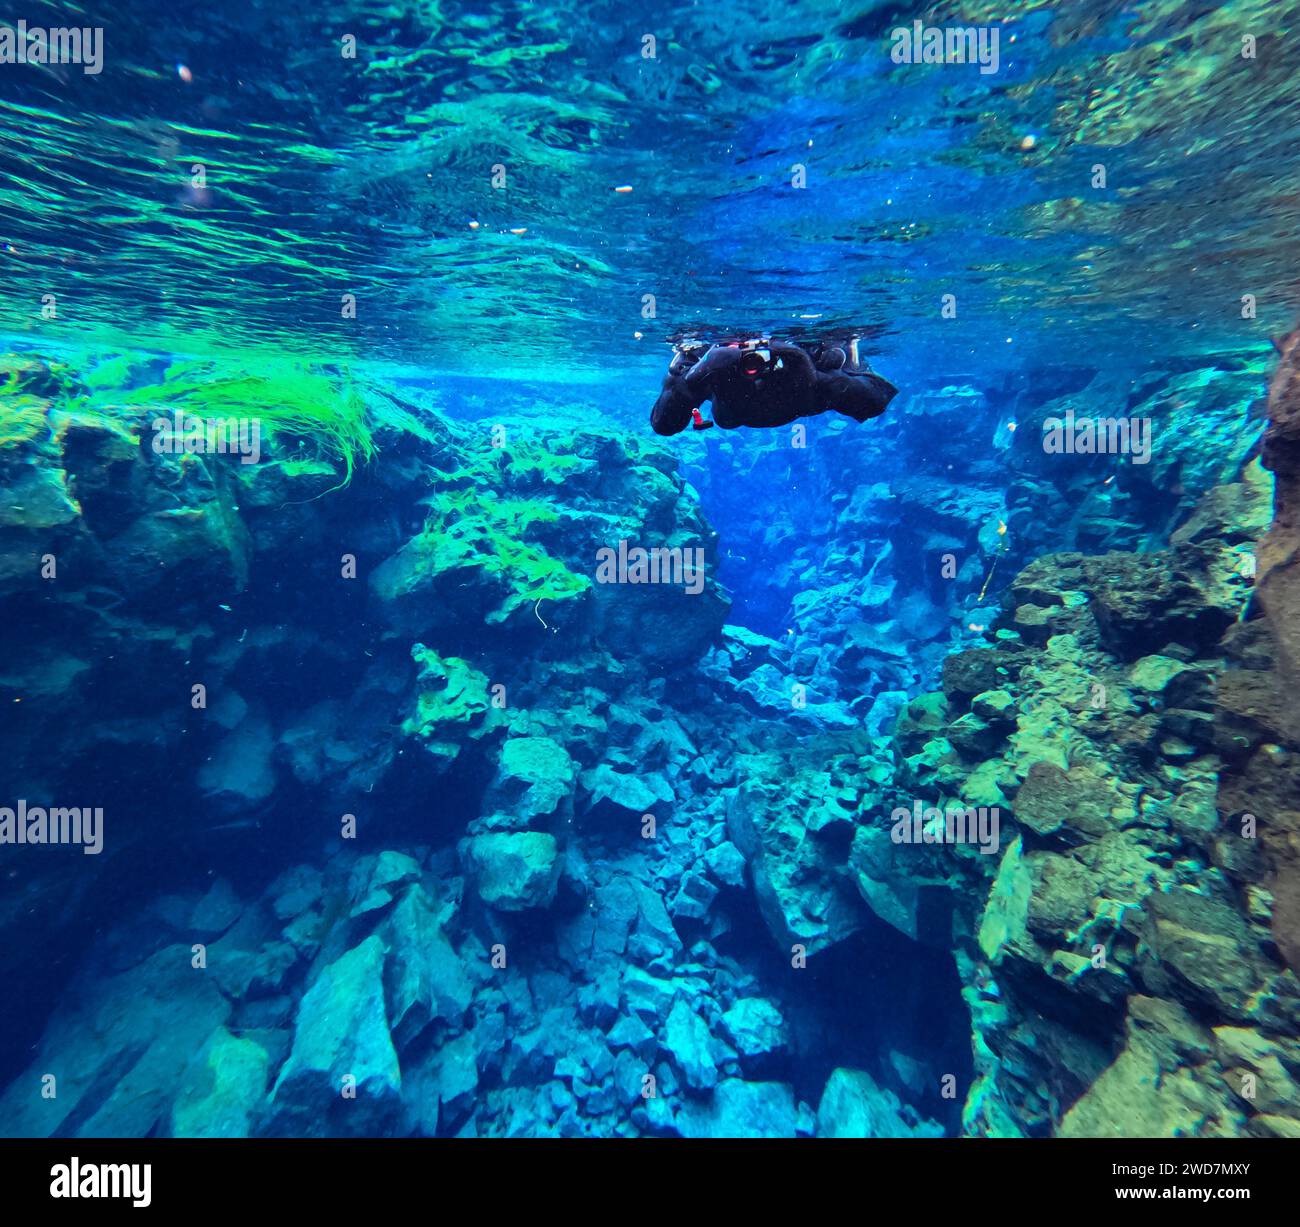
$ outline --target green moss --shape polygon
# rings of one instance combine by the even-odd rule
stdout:
[[[205,418],[255,418],[261,430],[269,439],[282,432],[316,444],[324,455],[341,462],[346,470],[342,485],[350,480],[357,460],[370,460],[376,452],[370,411],[360,389],[347,374],[330,374],[290,359],[258,357],[246,365],[202,360],[177,360],[168,367],[160,383],[127,390],[93,392],[89,402],[92,407],[133,409],[148,408],[168,413],[177,411]]]
[[[500,721],[500,714],[490,703],[488,678],[462,659],[454,657],[443,658],[434,650],[417,643],[412,649],[412,656],[419,669],[416,711],[402,723],[402,733],[420,738],[429,752],[448,761],[455,760],[467,734],[471,739],[480,737]]]
[[[0,449],[15,447],[36,437],[44,427],[48,402],[36,397],[23,394],[0,397]]]
[[[5,353],[0,356],[0,449],[15,447],[34,439],[45,429],[47,412],[56,399],[62,398],[74,389],[74,381],[67,367],[59,363],[47,363],[33,356]]]
[[[132,383],[132,375],[139,363],[138,359],[126,354],[108,356],[96,362],[84,371],[83,378],[90,389],[121,389]]]
[[[539,477],[543,483],[550,485],[561,485],[567,477],[590,471],[595,465],[594,460],[567,453],[558,453],[535,447],[517,449],[510,454],[509,468],[512,475],[520,477]]]
[[[417,567],[435,575],[459,569],[476,569],[500,580],[509,592],[499,607],[486,616],[489,623],[500,623],[524,603],[575,598],[591,586],[591,580],[570,571],[564,563],[547,552],[541,543],[525,539],[536,527],[557,524],[561,516],[555,508],[539,500],[486,497],[479,491],[443,491],[431,496],[431,514],[423,530],[411,543],[418,556]]]
[[[281,470],[286,477],[293,478],[307,476],[323,476],[332,474],[334,470],[330,464],[318,459],[287,459],[279,463]]]

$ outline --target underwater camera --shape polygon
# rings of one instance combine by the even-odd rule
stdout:
[[[752,348],[744,347],[739,364],[739,371],[748,378],[757,378],[767,373],[771,366],[771,354],[765,342],[754,342]]]

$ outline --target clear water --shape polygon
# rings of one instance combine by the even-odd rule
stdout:
[[[979,946],[979,906],[939,940],[854,889],[853,832],[920,794],[901,766],[920,746],[893,729],[898,706],[939,689],[946,655],[1016,634],[1009,585],[1019,568],[1059,550],[1153,552],[1214,484],[1239,481],[1254,452],[1272,347],[1297,311],[1296,5],[1255,3],[855,4],[419,3],[28,5],[27,24],[102,26],[104,68],[0,64],[0,319],[10,411],[4,437],[7,803],[84,794],[116,823],[103,864],[8,847],[4,921],[14,947],[3,1059],[10,1132],[694,1133],[1053,1133],[1124,1046],[1125,1000],[1144,993],[1296,1043],[1290,1005],[1262,1022],[1146,968],[1111,999],[1032,990]],[[338,968],[389,915],[351,912],[354,861],[384,852],[411,857],[384,908],[419,878],[454,953],[426,975],[469,980],[472,996],[421,1027],[401,1023],[387,963],[383,1004],[405,1090],[363,1081],[363,1111],[276,1090],[306,1061],[303,1016],[336,979],[340,1011],[376,1007]],[[749,334],[849,338],[902,393],[877,423],[815,420],[806,452],[779,431],[652,437],[646,420],[674,340]],[[265,420],[271,462],[329,466],[317,484],[253,486],[172,487],[176,535],[121,536],[159,510],[125,461],[59,432],[59,412],[141,426],[150,412],[204,409]],[[100,1037],[92,1066],[144,1051],[186,1094],[130,1113],[103,1071],[44,1107],[36,1081],[80,1011],[171,991],[161,955],[224,938],[257,973],[230,973],[177,1026],[231,1083],[234,1110],[156,1038],[163,999]],[[739,841],[734,810],[799,811],[829,823],[827,869],[801,875],[808,915],[832,908],[804,980],[792,982],[755,856],[698,916],[678,892],[710,848]],[[592,550],[630,528],[654,544],[703,548],[719,612],[705,635],[678,606],[593,615]],[[515,912],[479,899],[465,832],[517,805],[567,849],[559,903]],[[442,733],[458,747],[450,769],[409,724],[422,684],[410,660],[418,642],[528,697],[483,739],[475,720]],[[1081,413],[1153,414],[1159,438],[1150,470],[1111,456],[1044,470],[1038,423],[1067,402]],[[1024,1012],[1052,1010],[1089,1059],[1017,1071],[1013,1043],[988,1068],[989,1013],[1010,996]],[[999,66],[894,63],[890,31],[913,22],[998,31]],[[576,959],[573,914],[618,928],[620,880],[661,896],[677,932]],[[471,534],[470,562],[402,607],[372,577],[423,529],[433,544]],[[539,822],[499,761],[505,741],[530,735],[558,743],[575,766]],[[674,833],[652,850],[611,837],[601,767],[638,781],[621,819],[643,807]],[[266,919],[294,867],[327,872],[310,938]],[[56,473],[103,555],[64,541],[71,519],[36,516],[28,469]],[[1146,794],[1212,781],[1219,765],[1200,755],[1142,781],[1098,752],[1098,775]],[[746,1057],[734,1003],[758,999],[783,1016],[780,1047]],[[667,1116],[596,1092],[618,1060],[617,1086],[643,1066],[663,1083]],[[597,988],[631,969],[677,985],[656,1005]],[[896,893],[952,890],[955,869],[898,862]],[[1147,849],[1159,864],[1198,865],[1216,902],[1222,866],[1188,847]],[[210,675],[229,691],[215,727],[188,705],[189,685]],[[534,1036],[549,1026],[587,1056],[585,1072],[562,1069]],[[72,373],[56,395],[13,374],[35,355]],[[1263,924],[1265,956],[1270,1001],[1296,995]],[[356,809],[366,829],[356,848],[315,825]],[[340,596],[324,582],[347,552],[360,558],[361,582]],[[49,539],[73,591],[31,579]],[[484,965],[494,936],[509,931],[510,970]],[[625,1017],[636,1042],[606,1050],[599,1036]],[[1001,1115],[987,1106],[1001,1079],[1024,1094]],[[1194,1131],[1191,1095],[1158,1126]],[[1097,895],[1116,900],[1102,867],[1082,858]],[[810,688],[813,713],[785,701],[790,685]],[[830,1096],[835,1069],[870,1078]],[[1113,1121],[1121,1135],[1157,1127],[1137,1115]],[[192,545],[189,515],[220,549]],[[1060,947],[1086,956],[1085,924]],[[506,477],[489,458],[504,427]],[[746,633],[769,640],[742,666]],[[849,821],[823,813],[840,789]],[[327,1085],[357,1053],[317,1071]],[[475,1067],[459,1093],[447,1068]]]

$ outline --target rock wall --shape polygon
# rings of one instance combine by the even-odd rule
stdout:
[[[1268,873],[1270,835],[1242,823],[1233,766],[1247,761],[1277,791],[1296,795],[1260,689],[1248,675],[1268,659],[1265,625],[1247,617],[1256,538],[1268,520],[1268,482],[1254,465],[1241,482],[1211,490],[1164,550],[1141,554],[1048,555],[1019,572],[988,645],[948,659],[943,692],[920,697],[901,713],[898,732],[899,790],[937,805],[997,808],[1001,817],[999,854],[991,858],[972,845],[894,846],[890,863],[870,865],[876,878],[925,877],[950,889],[951,932],[972,1016],[978,1077],[966,1100],[964,1127],[976,1134],[1127,1136],[1297,1134],[1300,983],[1283,956]]]

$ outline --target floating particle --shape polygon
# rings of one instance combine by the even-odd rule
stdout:
[[[1032,134],[1027,134],[1020,140],[1020,150],[1027,151],[1034,149],[1037,142],[1036,137]]]
[[[181,81],[187,84],[191,83],[193,79],[193,74],[189,67],[184,64],[177,64],[177,73]]]
[[[629,193],[633,191],[633,187],[630,185],[620,185],[613,188],[616,193]]]

